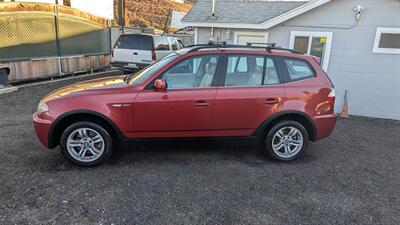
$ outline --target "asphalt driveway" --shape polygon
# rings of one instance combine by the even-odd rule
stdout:
[[[357,224],[400,224],[400,121],[360,118],[340,119],[332,137],[312,144],[301,159],[291,163],[276,163],[257,153],[251,145],[240,143],[164,143],[140,145],[122,149],[113,156],[109,163],[95,168],[86,169],[77,167],[64,160],[58,149],[48,150],[39,143],[33,130],[31,116],[40,97],[54,89],[76,81],[72,80],[21,88],[18,92],[0,95],[0,224],[219,224]]]

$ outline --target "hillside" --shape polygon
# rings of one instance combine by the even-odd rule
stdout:
[[[125,0],[125,22],[126,26],[137,27],[154,27],[159,29],[163,29],[166,19],[169,14],[170,10],[173,10],[185,12],[189,11],[193,4],[194,4],[195,0],[186,1],[182,4],[171,0]],[[118,24],[118,0],[114,0],[114,4],[115,8],[114,10],[115,20]],[[170,17],[169,20],[170,23]]]

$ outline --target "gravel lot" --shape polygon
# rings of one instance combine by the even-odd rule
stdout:
[[[311,144],[305,155],[293,163],[276,163],[257,153],[251,145],[240,143],[164,143],[140,145],[122,149],[116,153],[108,163],[98,167],[88,169],[77,167],[64,160],[58,149],[48,150],[39,143],[32,126],[31,116],[39,99],[54,89],[82,79],[71,80],[22,88],[17,92],[0,95],[0,224],[230,224],[368,224],[382,224],[395,225],[400,223],[400,121],[360,118],[340,119],[334,132],[330,138]]]

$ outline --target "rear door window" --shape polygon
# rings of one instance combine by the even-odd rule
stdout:
[[[266,58],[261,55],[229,55],[227,62],[227,72],[225,78],[225,86],[252,86],[271,85],[280,83],[274,61],[270,58]]]
[[[315,76],[315,72],[314,71],[306,61],[299,59],[295,59],[285,58],[283,60],[288,72],[290,81],[294,81],[301,80],[313,77]]]
[[[265,74],[264,77],[263,85],[273,85],[280,84],[280,80],[279,77],[275,64],[274,60],[273,60],[270,58],[266,58]]]
[[[156,36],[154,38],[154,42],[155,50],[161,51],[164,50],[170,50],[169,44],[168,42],[168,38],[164,37],[160,37]]]
[[[127,49],[146,50],[152,50],[153,48],[153,37],[148,35],[141,35],[127,34],[125,35],[121,35],[118,39],[115,44],[115,48],[120,49]]]

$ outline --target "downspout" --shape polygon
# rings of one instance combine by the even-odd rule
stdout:
[[[211,20],[215,20],[216,16],[215,15],[215,8],[216,0],[212,0],[211,11],[211,16],[208,18]],[[209,41],[214,41],[214,27],[211,27],[210,32],[210,36]]]
[[[212,0],[212,13],[211,15],[214,19],[215,17],[215,1],[217,0]]]

